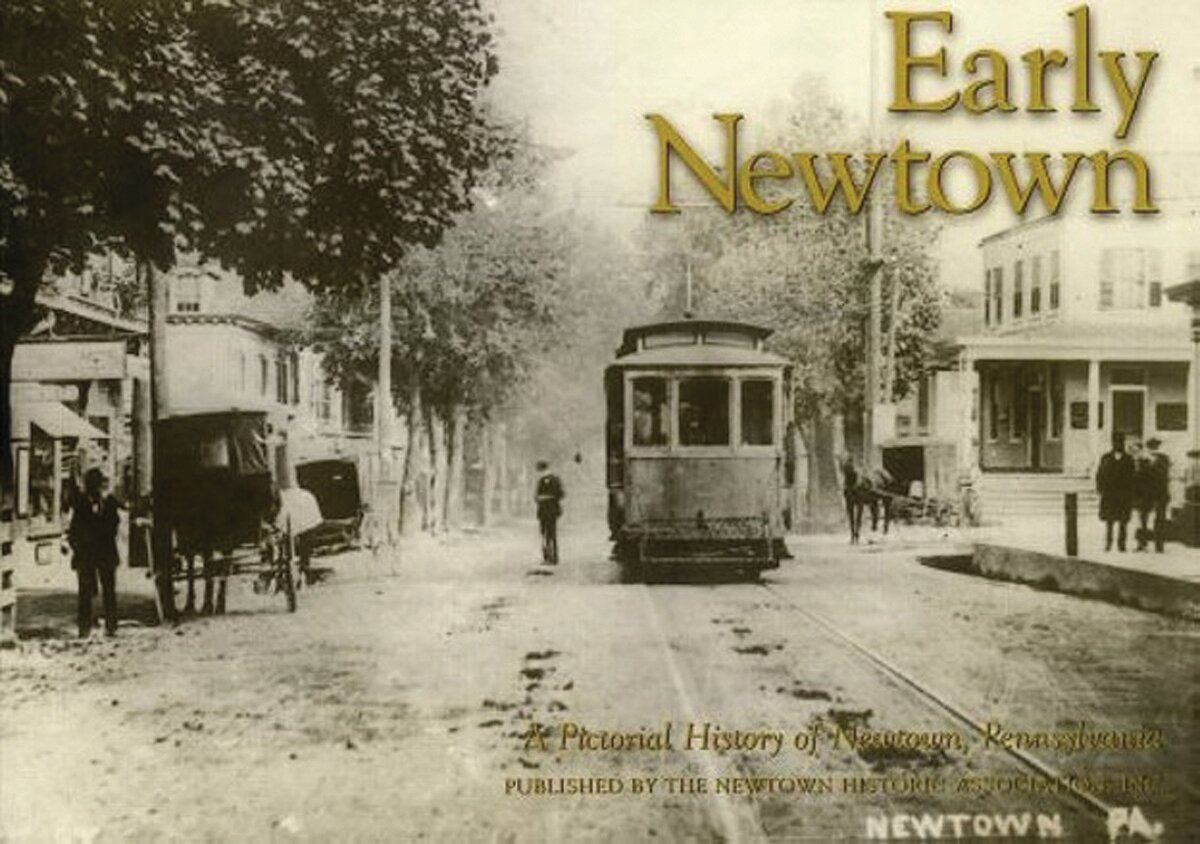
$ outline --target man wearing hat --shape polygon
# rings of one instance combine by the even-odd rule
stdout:
[[[1114,525],[1118,526],[1116,539],[1118,550],[1124,552],[1126,548],[1127,527],[1133,504],[1134,468],[1132,457],[1126,452],[1123,432],[1114,432],[1112,436],[1112,449],[1102,456],[1096,475],[1097,491],[1100,497],[1099,517],[1105,524],[1105,551],[1111,550],[1114,538]]]
[[[79,587],[78,606],[78,625],[80,638],[88,637],[92,624],[92,599],[96,591],[98,580],[103,602],[106,635],[115,635],[117,630],[117,612],[115,586],[115,572],[118,562],[116,535],[119,519],[117,502],[107,491],[108,480],[100,468],[93,467],[84,474],[82,493],[74,497],[73,512],[68,532],[69,543],[73,552],[72,565],[77,574]]]
[[[562,511],[561,502],[565,495],[561,481],[557,476],[550,471],[549,462],[540,459],[536,464],[538,478],[535,490],[536,509],[542,540],[543,564],[556,565],[559,561],[557,537],[557,523]]]
[[[1154,520],[1152,533],[1156,552],[1164,552],[1164,535],[1166,527],[1166,516],[1170,499],[1170,458],[1160,451],[1161,441],[1158,437],[1152,437],[1145,442],[1148,449],[1145,492],[1146,496],[1146,506],[1140,513],[1142,531],[1144,537],[1147,526],[1149,512],[1153,510]],[[1141,547],[1143,542],[1138,542]]]

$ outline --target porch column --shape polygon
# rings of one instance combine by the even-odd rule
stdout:
[[[1200,279],[1193,279],[1184,283],[1168,288],[1165,292],[1170,301],[1182,303],[1190,307],[1191,325],[1192,355],[1189,372],[1188,422],[1190,435],[1191,449],[1200,449]]]
[[[978,461],[974,446],[979,440],[979,427],[982,423],[982,415],[976,410],[979,401],[978,380],[975,357],[970,349],[963,349],[960,354],[959,389],[959,413],[958,450],[957,461],[960,475],[969,477],[976,467]]]
[[[1189,365],[1188,382],[1191,394],[1187,407],[1188,413],[1188,428],[1190,435],[1191,449],[1200,450],[1200,327],[1195,332],[1197,336],[1193,343],[1193,359]]]
[[[1089,455],[1090,465],[1094,466],[1103,451],[1101,433],[1100,402],[1100,361],[1096,359],[1088,359],[1088,378],[1087,393],[1088,409]]]

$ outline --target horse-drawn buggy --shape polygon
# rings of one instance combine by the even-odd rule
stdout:
[[[926,438],[912,438],[884,443],[882,447],[882,478],[876,482],[876,493],[887,497],[890,519],[909,524],[932,524],[938,526],[976,524],[978,516],[977,501],[972,490],[965,486],[959,475],[956,446],[952,443]]]
[[[280,491],[265,411],[231,410],[172,416],[157,422],[160,489],[156,493],[156,519],[172,536],[173,579],[187,580],[185,612],[196,610],[195,562],[201,560],[204,580],[203,612],[223,613],[225,608],[227,578],[235,573],[254,573],[256,592],[284,594],[289,612],[296,609],[296,578],[293,570],[294,540],[286,518],[280,518]]]

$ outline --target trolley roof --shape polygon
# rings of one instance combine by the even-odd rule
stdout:
[[[616,366],[723,366],[788,365],[787,359],[765,350],[763,341],[773,333],[771,329],[745,323],[716,320],[682,320],[632,327],[625,330],[621,346],[616,351]]]

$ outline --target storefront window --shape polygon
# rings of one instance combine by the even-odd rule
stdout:
[[[664,446],[668,443],[667,426],[667,385],[664,378],[636,378],[633,382],[633,444],[639,446]]]
[[[1010,433],[1010,438],[1015,440],[1024,438],[1026,434],[1027,422],[1027,394],[1020,382],[1021,370],[1014,369],[1012,373],[1012,381],[1010,394],[1012,426]]]
[[[679,383],[679,440],[681,445],[690,446],[729,445],[729,383],[726,379],[706,377],[682,379]]]
[[[742,381],[741,390],[741,429],[742,443],[746,445],[769,445],[773,444],[774,416],[773,406],[774,384],[769,380]]]
[[[34,426],[31,430],[28,477],[29,501],[29,514],[32,520],[47,522],[52,521],[56,518],[53,511],[54,491],[56,481],[55,474],[53,440]]]

